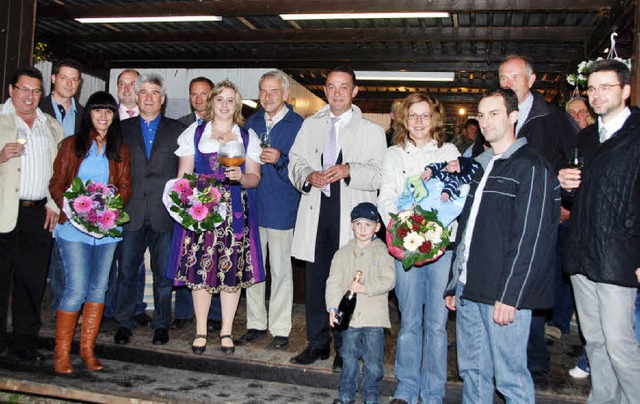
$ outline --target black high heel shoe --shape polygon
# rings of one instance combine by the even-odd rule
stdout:
[[[222,340],[226,338],[228,338],[232,340],[233,342],[233,336],[231,335],[221,335],[220,337],[221,347],[220,347],[222,352],[227,355],[232,354],[235,352],[235,345],[230,347],[226,347],[222,345]]]
[[[196,334],[192,342],[192,351],[195,354],[200,355],[204,353],[206,349],[206,343],[202,346],[197,346],[193,345],[193,344],[196,340],[201,338],[206,340],[207,339],[207,335],[203,334]]]

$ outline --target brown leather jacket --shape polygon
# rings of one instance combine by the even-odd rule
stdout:
[[[77,175],[84,157],[78,158],[73,151],[76,137],[75,135],[63,140],[60,145],[57,156],[54,162],[53,173],[49,186],[50,194],[60,209],[59,223],[63,224],[67,219],[66,215],[62,212],[63,198],[63,194],[70,186],[73,180]],[[121,161],[117,162],[113,160],[109,160],[109,178],[108,183],[117,187],[119,193],[125,205],[131,196],[130,154],[127,146],[122,144],[120,148]]]

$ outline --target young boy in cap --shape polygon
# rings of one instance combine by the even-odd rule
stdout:
[[[359,357],[364,359],[362,389],[365,403],[379,403],[381,394],[380,382],[384,375],[383,359],[384,355],[384,335],[383,328],[390,328],[387,296],[389,291],[394,288],[395,282],[394,260],[388,252],[386,244],[374,236],[380,228],[379,214],[376,207],[373,203],[364,202],[356,206],[351,212],[352,228],[355,237],[337,251],[333,258],[326,286],[326,296],[327,309],[330,314],[330,326],[334,327],[335,315],[342,297],[349,290],[357,294],[356,304],[348,329],[342,332],[343,342],[340,351],[343,361],[338,397],[333,404],[356,402],[359,367]],[[354,281],[355,271],[362,271],[360,282]]]

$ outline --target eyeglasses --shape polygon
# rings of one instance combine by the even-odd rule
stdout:
[[[619,83],[615,84],[603,84],[596,87],[591,86],[587,87],[587,91],[586,89],[588,95],[593,95],[597,93],[600,93],[605,94],[609,93],[612,88],[618,86],[623,86]]]
[[[428,113],[419,114],[413,113],[409,113],[407,117],[408,117],[408,120],[413,121],[417,120],[419,117],[423,121],[431,120],[432,116],[432,114]]]
[[[42,94],[42,90],[40,89],[32,89],[28,87],[24,86],[22,86],[14,85],[13,87],[17,89],[25,95],[27,95],[30,93],[34,95],[35,96],[39,96]]]

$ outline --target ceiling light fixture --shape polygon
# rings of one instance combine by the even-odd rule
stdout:
[[[155,23],[178,22],[202,22],[221,21],[223,17],[210,15],[187,15],[183,16],[151,16],[129,17],[98,17],[76,18],[74,19],[77,21],[84,24],[103,24],[126,23]]]
[[[424,82],[441,81],[450,82],[454,81],[455,74],[452,72],[421,72],[387,71],[356,71],[355,73],[358,81],[366,80],[377,81],[417,81]]]
[[[280,17],[284,20],[321,20],[344,19],[388,19],[411,18],[447,18],[451,15],[447,12],[399,12],[381,13],[343,13],[321,14],[280,14]]]
[[[242,101],[243,104],[250,107],[251,108],[256,109],[258,106],[257,102],[249,99],[247,99]]]

